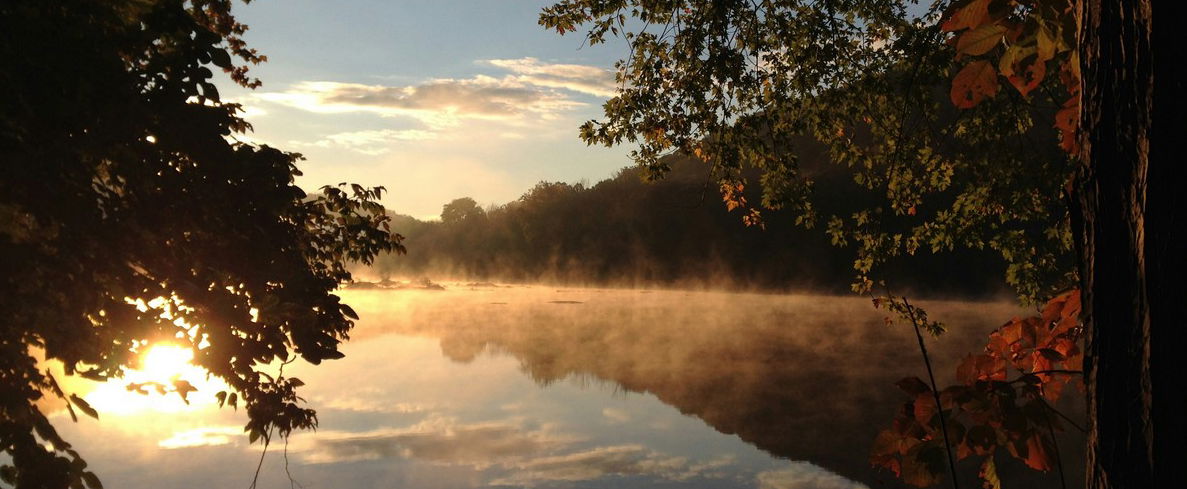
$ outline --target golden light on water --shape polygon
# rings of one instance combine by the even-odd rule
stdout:
[[[94,390],[83,397],[102,414],[107,413],[121,415],[134,414],[146,411],[171,412],[199,409],[216,403],[215,393],[228,388],[219,378],[207,378],[206,371],[192,364],[193,352],[190,348],[171,344],[156,344],[142,354],[140,368],[127,370],[123,378],[113,380],[97,385]],[[185,381],[198,390],[188,393],[186,400],[174,390],[176,381]]]

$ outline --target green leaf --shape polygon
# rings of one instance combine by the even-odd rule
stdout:
[[[1003,38],[1006,32],[1006,28],[999,24],[986,24],[974,29],[966,32],[959,37],[957,43],[957,53],[976,56],[984,54],[991,50],[998,45]]]

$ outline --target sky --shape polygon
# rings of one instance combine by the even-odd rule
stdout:
[[[526,0],[356,0],[349,2],[301,0],[258,0],[236,8],[239,20],[251,27],[245,39],[269,59],[251,71],[264,85],[252,91],[224,84],[224,97],[244,105],[246,118],[254,127],[247,140],[305,154],[298,183],[308,192],[322,185],[349,182],[388,188],[383,203],[392,211],[422,218],[437,217],[443,204],[460,197],[472,197],[483,205],[512,202],[538,181],[595,182],[630,164],[627,147],[589,147],[576,136],[579,123],[601,116],[601,104],[614,92],[612,65],[627,52],[623,43],[584,47],[580,33],[561,36],[536,24],[540,10],[551,2]]]

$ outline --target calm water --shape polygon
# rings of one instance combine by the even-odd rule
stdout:
[[[861,298],[695,292],[476,286],[457,285],[442,291],[402,290],[351,290],[342,295],[364,317],[344,350],[348,357],[316,367],[293,364],[285,372],[305,381],[304,395],[320,413],[320,430],[293,436],[287,447],[288,473],[304,488],[653,487],[830,489],[899,486],[890,475],[870,469],[866,460],[871,440],[887,424],[903,397],[892,384],[904,376],[923,374],[913,335],[907,326],[885,327],[881,314]],[[109,488],[247,487],[259,459],[260,445],[249,445],[241,432],[245,414],[213,406],[212,392],[192,394],[190,407],[173,398],[146,398],[112,387],[96,389],[86,397],[103,410],[102,421],[84,420],[74,425],[61,413],[54,419],[65,436],[83,452]],[[947,384],[957,358],[982,346],[985,333],[1021,311],[1006,303],[928,303],[932,315],[947,322],[953,331],[930,348]],[[282,444],[272,445],[261,470],[261,487],[290,487]],[[1010,487],[1059,486],[1056,478],[1028,480]]]

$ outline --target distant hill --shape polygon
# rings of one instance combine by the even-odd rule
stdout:
[[[624,168],[611,178],[593,185],[541,182],[514,202],[482,209],[470,198],[461,198],[443,206],[442,221],[423,221],[395,214],[393,228],[407,237],[408,255],[381,257],[372,270],[379,278],[418,277],[598,285],[659,286],[702,286],[780,290],[811,289],[833,292],[847,292],[853,276],[853,250],[832,246],[821,228],[807,229],[793,225],[793,216],[784,211],[764,211],[766,230],[744,226],[739,212],[728,212],[707,176],[708,166],[691,158],[669,157],[670,173],[659,182],[645,183],[636,168]],[[1002,278],[1003,262],[994,252],[967,252],[909,257],[886,266],[886,276],[896,277],[896,288],[934,295],[976,296],[1008,290]],[[852,182],[845,170],[826,163],[802,168],[815,180],[815,203],[821,216],[844,215],[879,202],[876,195]],[[751,203],[760,201],[756,190],[747,189]],[[800,161],[823,161],[809,156]]]

